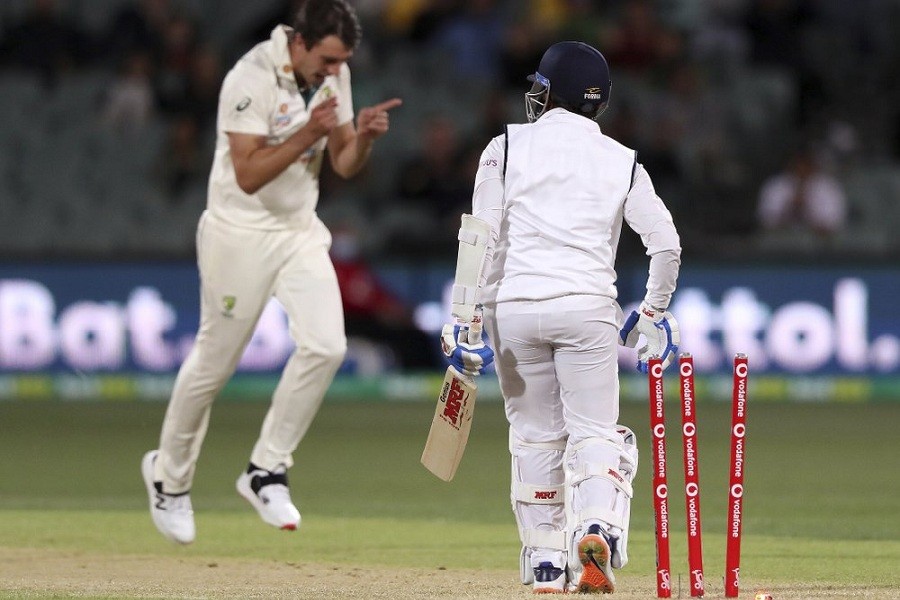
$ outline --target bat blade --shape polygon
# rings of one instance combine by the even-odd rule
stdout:
[[[451,366],[446,371],[428,437],[421,458],[422,464],[437,477],[445,481],[451,481],[459,465],[465,449],[469,435],[477,393],[477,386],[473,380],[459,373]]]

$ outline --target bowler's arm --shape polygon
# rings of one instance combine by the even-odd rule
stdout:
[[[388,111],[401,105],[402,101],[398,97],[370,107],[363,108],[359,111],[356,127],[352,120],[336,127],[329,136],[328,143],[328,148],[331,165],[334,171],[343,178],[347,179],[357,174],[364,166],[369,159],[374,141],[386,133],[389,128]]]
[[[231,157],[235,172],[237,184],[246,194],[253,194],[280,175],[318,140],[311,132],[301,129],[282,143],[277,145],[268,145],[266,136],[229,132],[228,135]]]

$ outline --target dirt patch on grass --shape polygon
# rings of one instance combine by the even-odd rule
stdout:
[[[525,596],[528,590],[514,580],[508,572],[420,570],[244,560],[225,558],[206,559],[147,556],[110,556],[27,550],[2,549],[0,553],[0,590],[23,597],[171,598],[263,598],[267,599],[286,598],[397,598],[508,598]]]
[[[129,555],[105,555],[26,549],[0,548],[0,598],[141,598],[216,599],[233,598],[352,599],[387,598],[401,600],[456,598],[492,600],[533,597],[529,588],[518,583],[517,573],[510,571],[399,569],[249,560],[226,558],[207,559]],[[802,584],[769,587],[768,591],[778,600],[801,600],[865,598],[883,600],[896,598],[896,590],[870,587],[837,588],[824,585]],[[649,577],[634,576],[625,572],[620,576],[619,589],[614,597],[623,600],[655,598],[655,582]],[[706,598],[721,598],[722,591],[708,584]],[[747,589],[741,597],[752,598],[755,590]],[[676,588],[672,597],[680,597]],[[688,598],[687,589],[680,596]]]

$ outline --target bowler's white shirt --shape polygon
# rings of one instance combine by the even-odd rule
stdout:
[[[503,134],[491,140],[482,154],[473,196],[473,214],[491,225],[493,248],[485,268],[480,299],[485,304],[519,300],[541,300],[580,294],[605,296],[615,299],[617,295],[615,261],[623,219],[639,234],[651,258],[646,300],[655,307],[666,308],[674,291],[680,263],[680,241],[670,213],[655,192],[649,176],[636,159],[635,152],[601,133],[598,124],[586,118],[556,107],[531,124],[509,126],[505,180],[503,174],[505,147]]]
[[[353,120],[353,111],[349,68],[344,64],[337,76],[328,76],[307,104],[299,90],[292,66],[288,48],[289,27],[279,25],[273,30],[270,39],[257,45],[241,58],[225,77],[219,99],[215,156],[209,180],[208,209],[215,217],[230,224],[257,229],[305,229],[311,221],[317,204],[319,192],[318,176],[327,142],[325,136],[318,141],[293,164],[254,194],[247,194],[238,187],[230,153],[227,132],[265,136],[270,146],[281,143],[308,122],[311,109],[329,97],[336,96],[339,126]]]

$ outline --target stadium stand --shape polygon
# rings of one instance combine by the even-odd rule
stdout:
[[[891,74],[900,60],[900,46],[885,24],[897,21],[897,3],[861,2],[849,15],[842,0],[769,2],[746,0],[712,3],[681,3],[668,0],[617,0],[612,2],[491,0],[413,3],[418,11],[393,0],[355,1],[365,25],[364,42],[352,62],[357,107],[396,94],[406,99],[362,179],[351,183],[324,177],[321,211],[326,221],[350,214],[367,223],[364,247],[371,260],[408,260],[409,245],[388,243],[389,234],[429,224],[405,213],[395,187],[403,159],[417,151],[423,126],[436,113],[453,120],[469,154],[498,132],[486,130],[484,107],[496,100],[510,121],[521,121],[525,72],[503,72],[522,68],[548,41],[578,35],[609,53],[614,82],[611,106],[601,126],[631,136],[626,140],[659,171],[658,187],[681,225],[687,255],[725,258],[737,251],[766,259],[847,256],[890,261],[900,255],[900,242],[892,229],[900,216],[900,150],[897,146],[900,99]],[[290,1],[121,0],[54,2],[50,0],[6,0],[0,7],[0,167],[0,253],[9,258],[191,257],[195,222],[203,206],[214,115],[206,109],[195,69],[229,64],[253,43],[253,34],[290,10]],[[791,148],[800,140],[815,144],[824,163],[844,185],[851,206],[847,228],[831,240],[760,232],[753,218],[760,183],[783,165]],[[145,119],[109,121],[109,101],[126,56],[114,28],[125,22],[123,14],[147,34],[138,50],[149,53],[152,102]],[[66,42],[46,51],[52,59],[23,57],[22,32],[66,31]],[[473,71],[472,46],[463,42],[481,31],[500,32],[489,42],[491,71]],[[796,57],[759,50],[789,27],[797,27]],[[177,142],[187,165],[170,160]],[[637,34],[653,30],[652,44]],[[440,248],[430,258],[447,259]],[[831,135],[837,123],[845,134]]]

